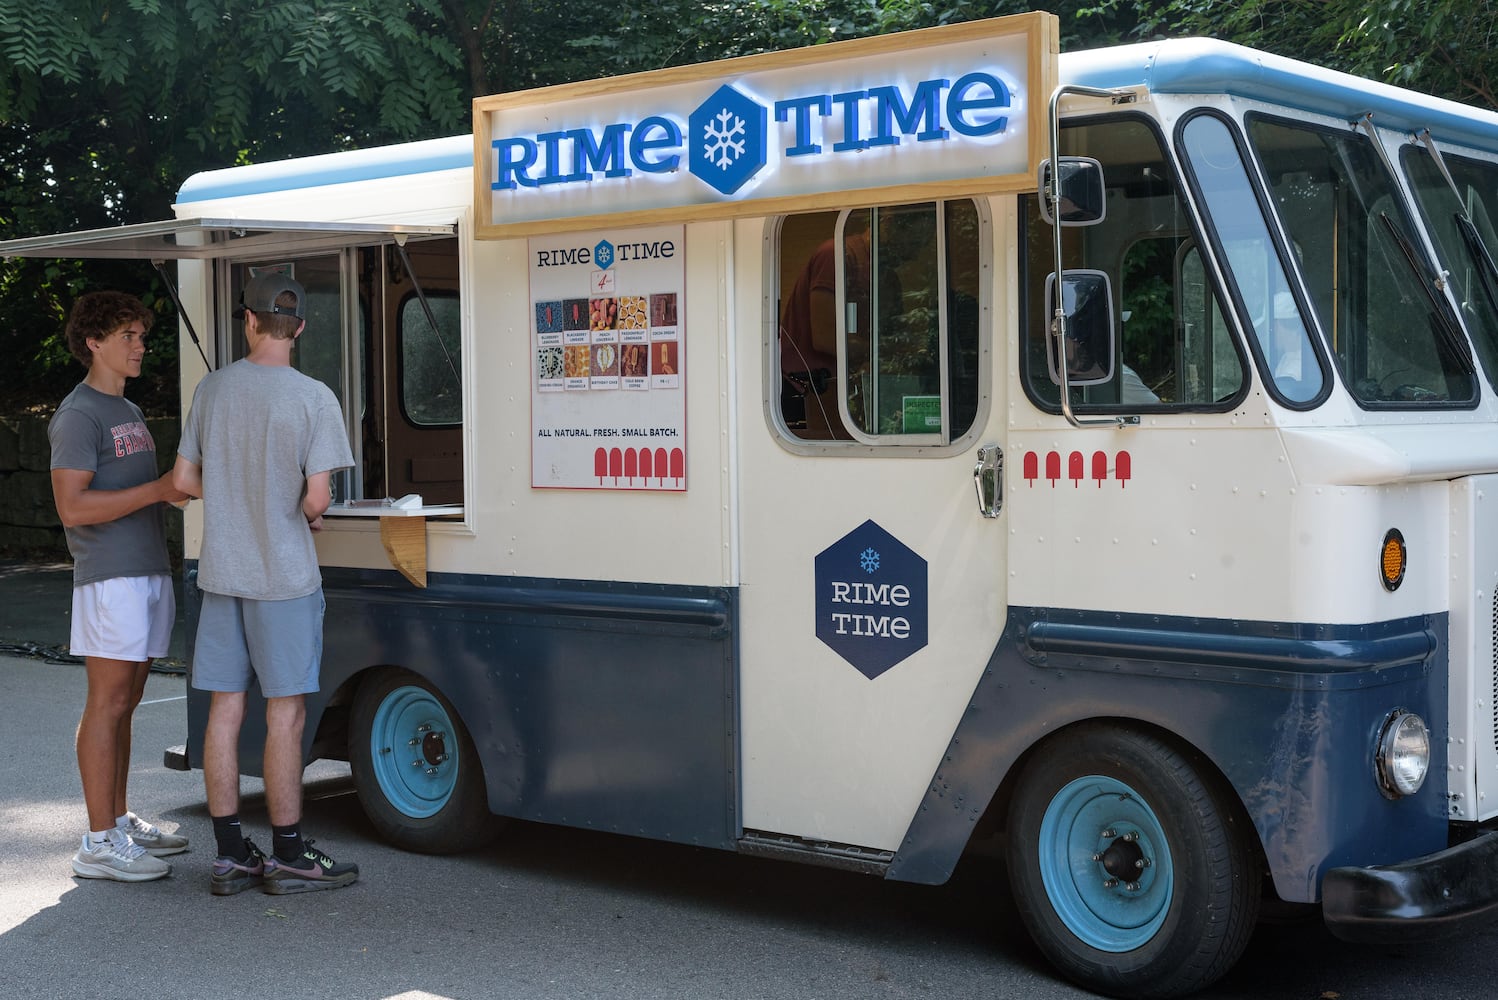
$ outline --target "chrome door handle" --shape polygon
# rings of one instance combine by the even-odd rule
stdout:
[[[999,518],[1002,507],[1002,487],[1003,453],[999,446],[991,444],[980,447],[977,454],[977,462],[974,468],[973,475],[980,514],[986,518]]]

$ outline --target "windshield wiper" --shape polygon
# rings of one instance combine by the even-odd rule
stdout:
[[[1439,294],[1436,286],[1422,266],[1413,246],[1387,212],[1382,211],[1380,217],[1387,231],[1405,259],[1411,273],[1426,297],[1435,319],[1434,325],[1440,339],[1453,356],[1461,361],[1465,367],[1463,374],[1472,374],[1475,370],[1470,346],[1448,313],[1448,308],[1443,295]]]

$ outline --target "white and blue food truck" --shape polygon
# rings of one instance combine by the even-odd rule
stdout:
[[[1498,676],[1498,233],[1498,116],[1214,40],[1180,40],[1058,55],[1056,19],[1039,13],[475,100],[472,135],[202,173],[182,185],[172,221],[4,244],[3,253],[175,260],[183,316],[203,332],[201,358],[183,331],[182,400],[206,371],[244,353],[229,311],[250,274],[280,268],[308,288],[311,318],[295,363],[338,393],[355,457],[318,544],[327,601],[322,690],[309,699],[306,757],[348,759],[361,802],[386,839],[419,852],[462,850],[510,816],[941,884],[971,845],[998,836],[1024,924],[1061,973],[1103,994],[1165,998],[1204,987],[1233,966],[1266,902],[1316,905],[1337,936],[1371,943],[1464,927],[1498,905]],[[179,766],[197,764],[207,703],[193,695]],[[189,604],[203,522],[193,504],[184,529]],[[258,769],[260,733],[246,731],[245,766]]]

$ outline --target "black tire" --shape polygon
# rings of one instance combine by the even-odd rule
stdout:
[[[500,823],[489,811],[481,762],[470,737],[451,703],[424,679],[404,670],[384,669],[362,682],[356,694],[351,717],[349,756],[355,785],[363,810],[384,840],[403,849],[430,854],[451,854],[478,847],[492,838]]]
[[[1019,778],[1009,819],[1008,866],[1018,910],[1035,943],[1063,975],[1088,989],[1123,998],[1170,998],[1197,991],[1223,976],[1240,957],[1255,927],[1262,876],[1253,837],[1217,778],[1157,737],[1111,725],[1091,724],[1067,732],[1040,748]]]

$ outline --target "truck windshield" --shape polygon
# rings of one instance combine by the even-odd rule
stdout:
[[[1440,261],[1459,306],[1463,322],[1471,334],[1479,356],[1491,382],[1498,385],[1498,274],[1491,255],[1498,244],[1493,223],[1494,200],[1498,200],[1498,165],[1445,154],[1442,158],[1452,178],[1449,184],[1436,159],[1424,148],[1407,144],[1402,154],[1402,163]]]
[[[1376,150],[1360,134],[1333,131],[1261,116],[1250,116],[1248,134],[1297,265],[1303,273],[1311,307],[1346,386],[1360,404],[1369,409],[1475,405],[1476,381],[1468,346],[1435,282],[1435,272],[1409,235],[1415,231]]]

